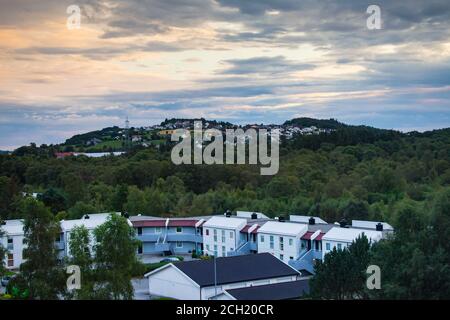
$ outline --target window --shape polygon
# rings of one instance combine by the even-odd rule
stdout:
[[[274,249],[274,237],[272,236],[270,236],[270,249]]]
[[[13,267],[14,265],[14,259],[13,254],[8,254],[8,259],[7,263],[8,267]]]
[[[337,246],[338,251],[339,250],[342,250],[342,244],[339,243]]]
[[[282,252],[284,249],[284,239],[283,237],[279,237],[279,247]]]
[[[289,259],[292,260],[295,258],[292,256],[290,256]]]
[[[178,248],[182,248],[183,246],[183,242],[179,241],[176,242],[176,247]]]
[[[182,233],[183,232],[183,228],[181,227],[177,227],[176,230],[177,233]]]
[[[230,232],[230,239],[233,239],[234,237],[234,233],[232,232]]]
[[[143,249],[141,244],[138,248],[138,254],[142,254],[143,253]]]
[[[289,239],[289,246],[292,246],[293,244],[293,239]]]
[[[156,227],[155,229],[155,233],[161,233],[161,227]]]
[[[142,227],[138,227],[137,229],[137,233],[138,235],[142,235]]]
[[[222,246],[222,256],[225,256],[226,254],[225,255],[226,251],[225,246]]]
[[[9,250],[13,250],[13,238],[8,238],[7,243],[7,249]]]
[[[330,250],[330,243],[326,243],[326,250]]]
[[[279,257],[281,258],[279,259],[283,261],[284,259],[284,255],[282,254],[281,253]]]
[[[263,243],[264,243],[264,237],[262,234],[260,237],[260,242]]]
[[[214,256],[216,256],[217,258],[218,253],[217,249],[217,245],[214,245]]]
[[[217,242],[217,229],[214,229],[214,242]]]
[[[210,249],[209,245],[206,245],[206,253],[209,253]]]
[[[221,233],[221,240],[223,244],[225,241],[225,230],[222,230]]]
[[[206,235],[209,236],[209,229],[206,229],[205,232]]]

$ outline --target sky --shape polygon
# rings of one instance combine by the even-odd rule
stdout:
[[[103,0],[0,0],[0,150],[10,150],[33,142],[39,144],[60,143],[75,134],[115,125],[123,126],[127,115],[132,126],[149,126],[171,117],[186,118],[201,117],[238,123],[280,123],[295,117],[334,118],[349,124],[363,124],[388,129],[425,131],[450,126],[450,2],[446,0],[367,0]],[[366,22],[370,15],[366,11],[371,4],[379,5],[381,16],[381,29],[369,29]],[[67,28],[67,7],[76,4],[80,9],[80,29]]]

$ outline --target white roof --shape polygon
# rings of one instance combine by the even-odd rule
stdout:
[[[393,231],[394,229],[391,225],[385,222],[370,221],[358,220],[352,220],[352,227],[362,228],[373,229],[375,230],[378,223],[381,223],[383,226],[383,230],[386,230]]]
[[[257,218],[260,219],[268,219],[268,217],[264,214],[259,212],[241,211],[236,211],[236,216],[238,217],[251,218],[251,217],[253,213],[257,214]]]
[[[268,221],[262,227],[258,229],[258,233],[263,233],[283,235],[297,236],[301,236],[307,232],[307,225],[295,223],[284,222]]]
[[[297,215],[290,215],[289,218],[289,220],[294,222],[309,223],[309,218],[310,220],[311,216]],[[322,219],[318,217],[312,217],[315,219],[315,223],[318,224],[327,224],[327,222]]]
[[[1,225],[0,228],[7,236],[19,235],[23,235],[24,234],[23,227],[23,220],[6,220],[6,225]]]
[[[246,225],[247,221],[246,219],[240,218],[229,217],[221,216],[214,216],[204,223],[203,227],[211,227],[229,229],[240,229],[244,227]]]
[[[322,240],[328,240],[342,242],[346,242],[351,243],[357,238],[364,233],[369,240],[370,241],[379,241],[382,237],[382,231],[366,230],[353,228],[349,228],[333,227],[323,236]]]
[[[86,218],[86,214],[82,219],[70,220],[62,220],[61,223],[61,230],[64,232],[71,231],[74,227],[79,226],[83,226],[88,229],[93,229],[106,222],[107,218],[109,217],[110,213],[103,213],[99,214],[88,214],[89,218],[87,220]]]

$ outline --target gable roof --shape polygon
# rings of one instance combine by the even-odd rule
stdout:
[[[247,220],[242,218],[229,217],[221,216],[214,216],[204,223],[203,227],[212,227],[230,229],[241,229],[247,224]]]
[[[275,278],[279,277],[300,275],[298,271],[278,259],[269,253],[263,253],[259,254],[253,254],[229,257],[216,258],[217,285],[239,282]],[[184,273],[201,287],[214,286],[214,259],[208,260],[199,260],[183,262],[179,262],[173,263],[175,267]]]
[[[237,300],[281,300],[296,299],[301,297],[306,294],[309,294],[309,280],[305,279],[304,280],[300,280],[266,285],[247,287],[235,289],[230,289],[226,290],[227,293]]]
[[[352,228],[348,228],[334,227],[327,232],[322,238],[322,240],[328,240],[346,242],[352,242],[357,238],[364,233],[366,237],[367,237],[369,241],[379,241],[382,237],[382,232],[380,231],[369,230]]]

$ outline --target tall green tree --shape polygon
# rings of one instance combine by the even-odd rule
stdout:
[[[22,205],[22,213],[24,217],[24,238],[26,246],[23,252],[23,257],[25,261],[21,266],[21,273],[29,288],[30,296],[33,299],[59,299],[59,294],[63,292],[65,283],[65,276],[61,265],[58,260],[55,239],[60,235],[60,227],[50,210],[44,206],[44,204],[32,198],[27,198]]]
[[[99,284],[96,288],[96,297],[102,299],[112,299],[116,300],[123,299],[133,299],[133,288],[131,282],[133,271],[138,262],[136,253],[139,243],[135,238],[135,234],[134,230],[128,223],[127,219],[116,214],[111,214],[107,221],[94,230],[96,242],[95,249],[95,261],[97,277]]]
[[[367,277],[365,273],[369,262],[369,257],[370,244],[366,236],[364,235],[355,240],[349,247],[339,251],[335,248],[324,257],[324,261],[318,263],[315,267],[315,274],[311,280],[310,284],[311,288],[311,297],[319,299],[335,299],[337,300],[362,298],[366,297],[365,286]]]
[[[89,299],[95,296],[94,275],[93,259],[91,249],[91,236],[88,230],[83,226],[77,226],[71,231],[69,245],[70,255],[67,261],[67,265],[75,265],[80,268],[81,276],[81,288],[74,291],[70,297],[70,298],[81,299]]]

